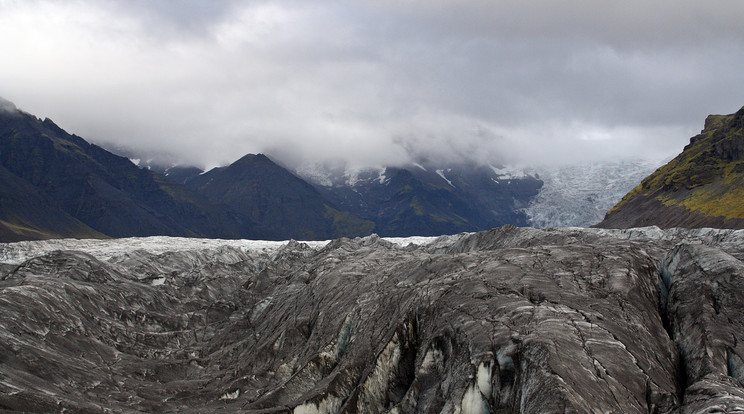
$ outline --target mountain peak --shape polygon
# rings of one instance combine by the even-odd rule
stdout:
[[[265,155],[261,153],[255,154],[247,154],[232,163],[229,167],[250,164],[258,163],[275,164],[270,158]]]
[[[704,127],[700,134],[724,127],[731,129],[741,128],[744,118],[744,106],[734,113],[729,115],[708,115],[705,120]],[[692,139],[698,138],[697,136]]]

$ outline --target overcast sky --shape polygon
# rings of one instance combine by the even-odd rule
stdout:
[[[707,113],[732,113],[744,105],[744,0],[567,1],[403,0],[224,1],[92,0],[64,1],[0,0],[0,95],[31,114],[52,119],[62,127],[93,142],[112,142],[148,151],[170,152],[185,162],[208,166],[232,162],[246,153],[265,152],[289,162],[342,159],[358,166],[402,163],[412,160],[532,163],[571,162],[594,158],[662,157],[675,155],[702,126]]]

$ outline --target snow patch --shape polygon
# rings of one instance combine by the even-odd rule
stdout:
[[[469,385],[462,397],[460,411],[462,413],[476,414],[489,413],[489,409],[488,400],[491,396],[493,390],[492,381],[493,368],[494,362],[491,360],[487,361],[482,361],[478,366],[476,370],[475,381]]]
[[[325,414],[336,413],[340,410],[342,403],[342,399],[331,395],[329,395],[318,403],[308,402],[294,408],[293,413],[296,414]]]
[[[469,385],[464,394],[461,401],[461,414],[489,414],[489,409],[488,404],[481,393],[474,384]]]
[[[349,169],[344,172],[344,177],[346,185],[352,187],[356,185],[359,180],[359,176],[360,170],[356,169]]]
[[[409,237],[385,237],[381,239],[392,243],[397,245],[401,247],[406,247],[410,245],[421,246],[428,245],[440,237],[434,236],[413,236]]]
[[[166,280],[166,278],[164,277],[158,277],[160,278],[155,278],[150,281],[152,282],[150,282],[152,286],[157,286],[164,285]]]
[[[494,365],[490,362],[482,362],[478,367],[476,378],[476,383],[480,391],[483,396],[487,397],[491,394],[492,390],[491,380],[492,372],[492,365]]]
[[[489,163],[489,166],[499,179],[506,180],[523,179],[529,177],[529,174],[523,169],[518,167],[508,166],[504,166],[500,168],[494,166]]]
[[[224,394],[220,397],[220,400],[234,400],[238,398],[240,394],[240,389],[236,389],[236,390],[232,392],[228,392]]]
[[[413,165],[423,170],[423,171],[427,171],[428,173],[428,170],[424,167],[421,165],[417,163],[414,163]]]
[[[141,160],[137,158],[130,158],[129,160],[136,166],[140,167],[140,162]]]
[[[439,176],[447,182],[451,187],[456,188],[453,184],[444,174],[444,170],[440,169],[439,169],[435,171]]]
[[[443,353],[441,349],[432,346],[426,353],[423,360],[421,364],[421,369],[425,372],[433,372],[444,367],[444,362],[445,358]]]
[[[329,188],[338,187],[354,187],[361,183],[371,183],[377,181],[382,185],[386,179],[385,174],[385,168],[376,166],[368,167],[350,166],[343,163],[329,163],[307,162],[294,169],[293,173],[314,184]]]
[[[380,168],[379,173],[377,180],[380,184],[385,184],[387,177],[385,176],[386,168]]]
[[[309,163],[300,166],[294,171],[299,175],[304,178],[319,185],[326,187],[333,187],[333,181],[330,172],[319,165],[313,163]]]

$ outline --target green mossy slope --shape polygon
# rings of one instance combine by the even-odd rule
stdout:
[[[699,135],[692,138],[681,154],[657,170],[623,198],[607,215],[605,219],[598,227],[628,227],[653,224],[663,227],[696,227],[703,226],[726,227],[744,227],[744,107],[732,115],[711,115],[706,119],[704,128]]]

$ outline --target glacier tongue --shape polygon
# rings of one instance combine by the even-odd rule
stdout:
[[[539,193],[524,210],[528,217],[532,226],[540,228],[555,227],[586,227],[600,222],[607,211],[611,208],[626,194],[637,185],[656,168],[663,163],[659,161],[639,160],[613,162],[597,162],[578,165],[534,169],[544,183]]]

